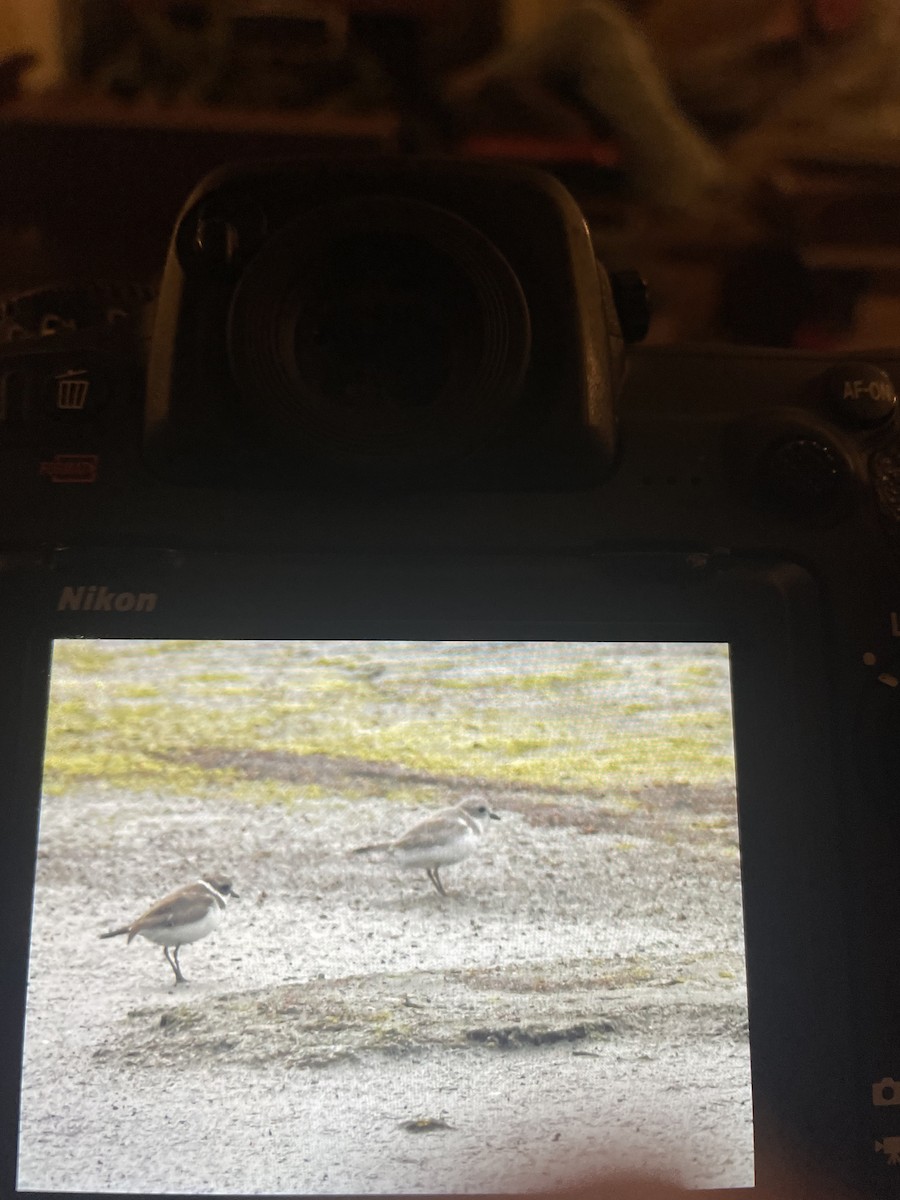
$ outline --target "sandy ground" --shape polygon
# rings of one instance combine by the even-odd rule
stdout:
[[[500,814],[478,854],[444,872],[450,896],[438,897],[423,874],[351,857],[350,847],[396,832],[397,805],[345,799],[332,762],[243,755],[246,771],[321,778],[320,797],[298,808],[250,805],[227,795],[184,803],[87,784],[44,806],[30,978],[19,1175],[22,1190],[317,1193],[476,1192],[544,1188],[613,1162],[669,1170],[696,1187],[752,1185],[752,1128],[738,865],[713,817],[734,810],[729,789],[678,788],[644,793],[632,808],[608,798],[495,788],[484,791]],[[216,933],[181,953],[188,984],[177,988],[157,946],[97,936],[204,869],[228,868],[239,894]]]

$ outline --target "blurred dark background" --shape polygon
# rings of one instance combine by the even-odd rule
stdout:
[[[654,303],[651,341],[700,339],[833,349],[900,343],[900,11],[894,0],[427,0],[182,0],[7,0],[0,13],[0,294],[67,280],[153,281],[163,263],[168,235],[185,196],[207,170],[230,160],[301,154],[422,153],[529,163],[550,170],[571,188],[588,216],[600,256],[613,267],[637,266],[649,281]]]

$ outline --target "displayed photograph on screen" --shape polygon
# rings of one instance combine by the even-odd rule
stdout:
[[[729,656],[724,644],[623,642],[195,641],[66,639],[54,643],[31,935],[17,1176],[21,1191],[159,1194],[461,1194],[539,1191],[613,1167],[658,1171],[693,1188],[750,1187],[754,1181],[751,1086]]]

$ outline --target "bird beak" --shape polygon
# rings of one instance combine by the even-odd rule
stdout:
[[[489,815],[490,819],[499,820],[500,820],[500,816],[496,812],[490,811]]]
[[[239,894],[232,890],[230,894],[230,897],[234,899],[239,899],[241,898]]]

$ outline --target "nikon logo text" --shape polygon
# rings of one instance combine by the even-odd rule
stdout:
[[[76,587],[66,586],[61,592],[57,606],[57,611],[104,612],[152,612],[156,606],[158,594],[148,592],[136,593],[128,591],[114,592],[103,586],[92,585]]]

